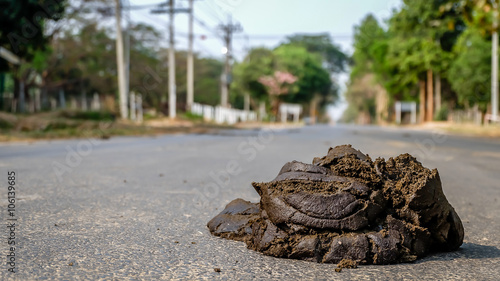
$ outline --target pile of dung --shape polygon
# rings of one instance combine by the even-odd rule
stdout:
[[[324,263],[365,264],[384,264],[413,261],[433,251],[450,251],[458,249],[463,242],[464,232],[461,220],[444,195],[438,171],[425,168],[412,155],[404,154],[386,161],[380,158],[373,161],[366,155],[348,145],[331,148],[326,156],[314,159],[312,165],[295,161],[286,163],[274,180],[264,183],[251,183],[261,198],[259,203],[252,203],[239,198],[230,202],[222,212],[211,220],[207,226],[213,235],[245,242],[249,248],[274,257],[300,259]]]

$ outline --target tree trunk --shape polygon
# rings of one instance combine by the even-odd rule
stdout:
[[[310,108],[310,123],[312,124],[316,124],[317,112],[317,97],[315,94],[312,100],[311,99]]]
[[[433,120],[434,112],[433,104],[434,100],[433,87],[433,71],[428,69],[427,74],[427,100],[426,117],[426,121],[430,122],[431,121]]]
[[[250,95],[249,93],[245,93],[244,96],[244,111],[245,111],[247,115],[250,109]]]
[[[19,111],[20,113],[24,113],[25,111],[25,100],[26,102],[25,96],[26,98],[25,91],[25,86],[24,81],[20,80],[19,83]]]
[[[441,78],[439,73],[438,72],[435,76],[435,111],[438,112],[441,110]]]
[[[48,109],[49,107],[49,100],[47,91],[47,87],[45,86],[44,85],[41,89],[41,109],[44,110]]]
[[[419,110],[420,112],[419,119],[420,123],[423,123],[425,120],[425,115],[426,109],[425,111],[426,106],[425,89],[425,81],[419,81],[420,99],[420,106]]]
[[[275,96],[271,96],[272,115],[273,114],[275,118],[276,123],[279,118],[279,110],[280,102],[279,97]]]

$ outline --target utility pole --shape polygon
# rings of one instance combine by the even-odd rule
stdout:
[[[118,79],[119,97],[120,113],[122,119],[126,119],[128,115],[127,104],[127,100],[126,87],[125,83],[126,83],[124,59],[124,55],[122,31],[121,22],[121,5],[120,0],[115,0],[116,8],[115,17],[116,15],[116,49],[117,59]]]
[[[168,55],[169,65],[168,73],[169,77],[168,79],[169,89],[169,118],[174,119],[176,116],[176,93],[175,70],[175,63],[174,30],[174,0],[169,0],[169,51]]]
[[[232,50],[231,41],[232,43],[232,37],[233,33],[242,31],[242,28],[240,24],[232,24],[231,16],[229,16],[229,23],[226,25],[219,25],[219,29],[221,29],[224,33],[225,52],[226,57],[225,61],[224,72],[222,75],[221,80],[222,85],[221,88],[221,107],[228,107],[228,101],[229,85],[232,79],[230,77],[231,68]]]
[[[194,99],[194,75],[193,70],[194,72],[193,57],[193,42],[194,38],[193,33],[193,0],[189,0],[189,36],[187,64],[187,103],[186,101],[187,106],[186,110],[190,112]]]
[[[125,94],[130,100],[130,94],[131,96],[130,89],[130,31],[131,27],[130,20],[130,9],[127,9],[126,14],[126,20],[127,24],[125,36],[125,89]],[[130,7],[130,4],[128,0],[126,0],[128,6]],[[132,113],[129,114],[131,114],[130,118],[132,119]]]
[[[157,8],[151,10],[151,13],[157,14],[168,13],[169,15],[169,44],[168,61],[169,65],[168,70],[169,108],[169,118],[174,119],[176,116],[176,92],[175,69],[175,64],[174,31],[174,17],[175,13],[180,12],[189,12],[189,9],[174,9],[174,0],[169,0],[168,9],[163,8],[164,4],[162,4]]]
[[[495,121],[497,120],[498,116],[498,30],[497,32],[498,26],[498,6],[495,0],[493,3],[493,23],[492,46],[492,67],[491,88],[492,86],[491,93],[491,113]]]

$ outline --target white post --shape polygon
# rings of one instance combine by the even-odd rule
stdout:
[[[399,124],[401,123],[401,101],[400,103],[399,101],[395,103],[396,119],[396,123]]]
[[[228,93],[227,80],[227,76],[224,72],[221,76],[221,103],[220,103],[222,107],[227,107],[228,105]]]
[[[288,106],[282,104],[279,109],[280,109],[281,117],[281,121],[282,123],[286,123],[287,119],[288,110]]]
[[[83,111],[87,111],[88,109],[87,104],[87,100],[86,91],[84,90],[82,90],[81,99],[81,110]]]
[[[137,117],[137,122],[143,123],[143,116],[142,99],[142,95],[140,94],[138,94],[136,98]]]
[[[137,120],[136,119],[136,107],[135,94],[134,92],[130,92],[129,96],[130,98],[130,102],[129,100],[130,106],[130,119],[133,121]]]
[[[92,100],[91,105],[92,110],[96,111],[100,110],[100,99],[98,93],[94,93],[93,96]]]
[[[40,89],[38,88],[37,87],[34,91],[35,98],[35,102],[34,107],[35,105],[35,111],[39,112],[41,109],[41,100]]]
[[[64,109],[66,107],[65,96],[64,90],[61,88],[59,91],[59,99],[60,107]]]
[[[412,124],[416,124],[417,122],[417,104],[416,102],[412,102],[411,107],[411,122]]]

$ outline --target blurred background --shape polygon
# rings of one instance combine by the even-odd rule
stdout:
[[[195,120],[230,125],[242,122],[283,122],[380,124],[421,124],[434,121],[477,126],[498,122],[498,4],[496,0],[370,1],[309,1],[180,0],[65,0],[0,0],[0,126],[4,131],[49,131],[71,127],[66,119],[118,120],[141,124],[145,121],[166,117],[170,122]],[[36,116],[35,124],[25,121],[28,116]]]

